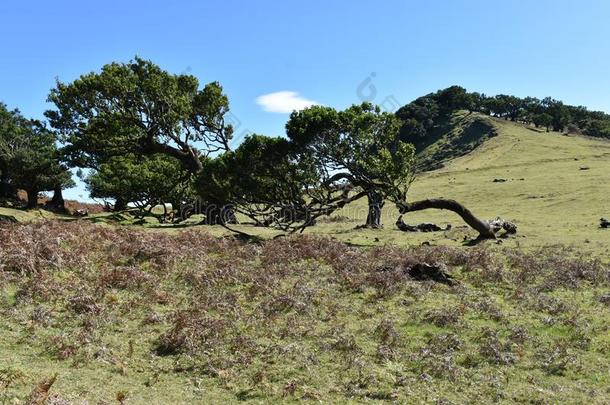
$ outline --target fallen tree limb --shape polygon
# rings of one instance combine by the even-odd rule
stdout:
[[[446,231],[451,229],[451,225],[449,223],[446,228],[442,228],[434,223],[421,223],[417,225],[410,225],[404,222],[401,215],[396,221],[396,225],[398,229],[404,232],[427,232]]]
[[[516,234],[517,230],[517,226],[513,223],[505,220],[499,217],[496,218],[496,219],[488,221],[490,226],[495,233],[502,229],[506,230],[504,235]]]
[[[469,210],[461,204],[454,200],[446,199],[429,199],[408,203],[398,203],[397,206],[401,214],[429,209],[440,209],[449,210],[457,214],[472,228],[479,232],[479,239],[495,239],[496,237],[495,233],[500,229],[502,229],[502,226],[499,228],[487,221],[482,220],[478,218]]]

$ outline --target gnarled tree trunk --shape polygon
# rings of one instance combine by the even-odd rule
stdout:
[[[38,201],[38,197],[39,191],[35,189],[29,189],[24,191],[26,191],[28,201],[27,202],[27,208],[33,208],[37,207]]]
[[[122,211],[126,209],[127,208],[127,204],[125,200],[119,197],[119,198],[116,199],[114,204],[113,207],[113,211],[116,212]]]
[[[366,227],[375,228],[381,228],[381,211],[384,204],[383,197],[379,192],[375,191],[371,191],[367,193],[368,203],[368,213],[366,221]]]
[[[16,190],[11,184],[7,175],[2,174],[1,176],[0,174],[0,198],[3,198],[12,199],[16,198]]]
[[[404,203],[396,204],[401,214],[428,209],[444,209],[452,211],[459,215],[466,223],[474,229],[479,232],[479,238],[484,239],[495,239],[495,232],[498,230],[494,228],[488,222],[478,218],[469,210],[455,200],[445,199],[429,199],[408,203]]]
[[[57,187],[55,188],[54,189],[54,193],[52,198],[50,202],[50,205],[57,209],[61,211],[65,211],[65,203],[62,192],[62,188],[61,187]]]

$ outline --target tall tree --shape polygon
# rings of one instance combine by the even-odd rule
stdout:
[[[228,98],[223,94],[222,87],[216,82],[209,83],[201,89],[195,76],[169,73],[151,62],[137,57],[128,63],[111,63],[103,66],[100,72],[86,74],[69,84],[59,82],[49,95],[49,101],[55,104],[55,109],[45,113],[53,127],[61,133],[66,144],[65,152],[72,164],[79,167],[97,168],[114,156],[130,154],[143,155],[165,154],[176,159],[191,173],[198,173],[202,168],[202,159],[207,155],[228,150],[233,128],[224,120],[229,108]],[[203,145],[202,150],[195,145]]]

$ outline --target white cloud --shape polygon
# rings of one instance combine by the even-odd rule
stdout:
[[[267,94],[257,97],[256,102],[258,105],[262,106],[265,111],[277,113],[290,113],[295,110],[300,110],[313,105],[318,105],[319,103],[305,98],[299,95],[299,93],[292,91],[281,91]]]

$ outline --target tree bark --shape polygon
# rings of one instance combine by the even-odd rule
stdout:
[[[0,198],[6,198],[11,199],[16,198],[16,192],[15,188],[11,185],[9,179],[7,175],[2,174],[1,176],[0,174]]]
[[[114,204],[113,207],[113,211],[116,212],[122,211],[126,209],[127,207],[127,203],[120,197],[116,199]]]
[[[444,209],[452,211],[459,215],[469,226],[479,232],[479,238],[484,239],[495,239],[495,234],[494,230],[487,221],[482,220],[478,218],[469,210],[455,200],[443,199],[428,199],[409,203],[403,203],[397,204],[401,214],[428,209]]]
[[[62,192],[62,189],[59,185],[58,187],[54,188],[54,193],[52,198],[50,202],[50,205],[62,211],[65,211],[65,203]]]
[[[368,213],[366,221],[366,227],[375,228],[381,228],[381,211],[384,204],[382,195],[375,191],[371,191],[367,193],[368,203]]]
[[[28,199],[27,204],[27,208],[36,208],[38,204],[38,197],[39,191],[35,189],[28,189],[30,190],[26,190],[27,198]]]

